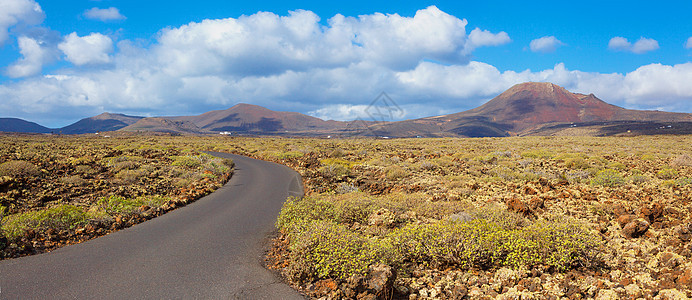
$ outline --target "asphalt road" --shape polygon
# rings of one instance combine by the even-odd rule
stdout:
[[[304,299],[301,295],[283,283],[271,272],[263,268],[261,263],[264,250],[282,204],[287,197],[302,195],[300,175],[285,166],[229,154],[215,153],[215,155],[234,159],[236,166],[235,173],[227,184],[217,191],[187,206],[135,226],[80,244],[65,247],[49,253],[4,261],[0,261],[0,299],[250,299]]]

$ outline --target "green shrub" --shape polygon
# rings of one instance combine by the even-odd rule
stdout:
[[[104,197],[98,200],[97,204],[100,209],[110,215],[126,215],[134,213],[138,211],[140,207],[145,206],[154,207],[158,207],[171,199],[167,197],[157,196],[140,197],[133,199],[127,199],[123,197],[114,195],[109,197]]]
[[[564,161],[565,168],[566,167],[572,169],[587,169],[591,166],[590,165],[586,160],[580,157],[575,157],[577,158],[569,158]]]
[[[29,162],[20,160],[12,160],[0,164],[0,176],[23,177],[37,176],[41,173],[39,168],[33,164]]]
[[[606,169],[598,172],[590,182],[594,185],[599,185],[608,187],[612,187],[620,185],[626,182],[624,179],[617,171],[610,169]]]
[[[276,227],[280,230],[289,234],[301,231],[309,223],[316,220],[325,220],[334,218],[334,203],[317,197],[303,197],[305,198],[289,197],[284,203],[276,223]]]
[[[13,240],[21,236],[25,232],[30,229],[37,231],[45,231],[52,228],[58,230],[73,229],[77,226],[86,224],[88,220],[88,215],[82,208],[72,205],[61,205],[41,210],[16,214],[7,217],[6,225],[2,229],[5,235],[9,240]]]
[[[288,269],[289,276],[295,281],[303,281],[318,278],[332,278],[345,279],[353,275],[365,275],[369,266],[378,260],[379,253],[386,249],[378,249],[371,244],[369,239],[351,231],[341,225],[328,221],[316,221],[310,223],[305,230],[294,236],[292,240],[291,251],[289,259],[290,263]]]
[[[210,159],[213,157],[207,154],[200,154],[196,155],[176,156],[172,157],[173,160],[172,165],[175,166],[179,166],[191,169],[197,169],[199,168]]]
[[[386,168],[385,169],[385,174],[387,179],[390,180],[398,180],[403,178],[408,177],[409,173],[403,168],[399,166],[395,165],[393,165]]]
[[[68,176],[60,178],[59,181],[64,184],[74,185],[79,186],[84,184],[85,182],[85,180],[78,175],[74,175],[72,176]]]
[[[399,255],[405,259],[422,264],[430,264],[435,267],[448,266],[458,266],[462,268],[488,268],[506,266],[517,268],[528,268],[541,265],[562,271],[581,266],[595,266],[598,262],[598,255],[601,244],[596,235],[589,233],[584,227],[577,225],[572,221],[563,220],[550,222],[544,220],[538,221],[528,226],[516,229],[506,229],[492,222],[482,219],[476,219],[466,222],[442,221],[434,224],[420,225],[409,225],[391,235],[394,246]]]
[[[138,170],[134,170],[124,169],[115,174],[115,178],[116,178],[127,184],[131,184],[136,182],[143,176],[142,172]]]
[[[678,174],[676,170],[668,168],[664,169],[663,169],[657,172],[657,177],[661,179],[667,180],[676,178]]]
[[[692,185],[692,177],[683,177],[676,180],[676,184],[679,186],[683,186]]]
[[[329,178],[341,178],[348,175],[350,173],[349,168],[341,164],[328,164],[321,167],[320,167],[319,171],[324,177]]]

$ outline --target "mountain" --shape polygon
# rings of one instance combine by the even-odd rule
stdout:
[[[232,132],[269,134],[288,133],[298,134],[303,133],[310,133],[314,134],[326,132],[331,132],[346,128],[349,122],[328,121],[295,112],[283,112],[273,111],[263,107],[255,105],[241,103],[225,110],[212,111],[196,116],[173,117],[172,120],[185,121],[191,122],[200,128],[208,131],[217,132],[227,131]]]
[[[394,122],[382,122],[358,120],[349,122],[327,121],[296,112],[285,112],[273,111],[260,106],[242,103],[225,110],[217,110],[194,116],[162,117],[148,118],[106,113],[94,117],[83,119],[71,125],[54,131],[70,134],[92,133],[103,131],[146,132],[161,132],[179,134],[212,134],[220,132],[231,132],[235,134],[350,137],[357,136],[392,137],[495,137],[537,135],[569,135],[592,136],[670,134],[692,134],[692,114],[654,111],[631,110],[606,103],[592,94],[572,93],[555,84],[542,82],[526,82],[512,87],[479,107],[458,113]],[[0,131],[21,132],[51,132],[51,130],[37,124],[17,119],[0,119]]]
[[[16,118],[0,118],[0,132],[8,132],[31,133],[49,133],[53,130],[33,122],[31,122]]]
[[[207,134],[212,132],[201,129],[193,123],[189,121],[179,120],[172,120],[168,118],[158,117],[151,117],[149,118],[144,118],[126,127],[119,129],[119,131],[136,132],[140,131],[151,132],[158,132],[178,134]]]
[[[81,119],[82,120],[57,130],[64,134],[74,134],[95,133],[105,131],[115,131],[126,127],[135,123],[144,117],[130,116],[122,114],[104,113],[93,117]]]
[[[552,128],[552,134],[556,133],[554,125],[560,128],[586,126],[610,126],[617,122],[628,122],[629,127],[636,128],[640,126],[651,127],[651,122],[692,122],[692,114],[633,110],[627,109],[606,103],[592,94],[587,95],[570,92],[563,88],[551,83],[528,82],[516,85],[477,108],[453,114],[396,122],[379,124],[372,127],[376,134],[397,137],[413,136],[417,135],[434,137],[439,136],[492,137],[522,135],[543,135],[548,132],[542,129]],[[606,132],[602,135],[611,135],[615,132]]]

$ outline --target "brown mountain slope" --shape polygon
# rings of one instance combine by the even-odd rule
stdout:
[[[204,134],[209,132],[200,128],[191,122],[180,120],[172,120],[167,118],[155,117],[151,117],[142,119],[135,123],[119,130],[120,131],[136,132],[136,131],[159,132],[182,134]]]
[[[281,132],[328,131],[341,129],[346,127],[347,122],[327,121],[295,112],[283,112],[273,111],[263,107],[255,105],[241,103],[225,110],[211,111],[197,116],[177,117],[173,119],[180,120],[189,121],[201,128],[210,131],[258,132]]]
[[[104,113],[93,117],[83,119],[60,129],[59,132],[66,134],[75,134],[94,133],[104,131],[115,131],[133,124],[142,119],[144,117],[130,116],[122,114]]]
[[[676,122],[692,122],[692,114],[649,111],[630,110],[606,103],[592,94],[587,95],[572,93],[561,87],[551,83],[528,82],[516,85],[484,104],[474,109],[454,114],[377,125],[377,132],[382,135],[399,136],[412,136],[411,133],[418,132],[425,136],[446,136],[451,135],[475,137],[521,135],[530,132],[534,134],[540,134],[537,128],[542,128],[549,124],[576,124],[585,123],[622,121],[645,122],[657,121]],[[440,130],[434,130],[437,126]]]

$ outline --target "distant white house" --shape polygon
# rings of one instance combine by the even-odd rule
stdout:
[[[219,134],[224,135],[232,135],[232,133],[227,131],[223,131],[225,132],[219,132]]]

